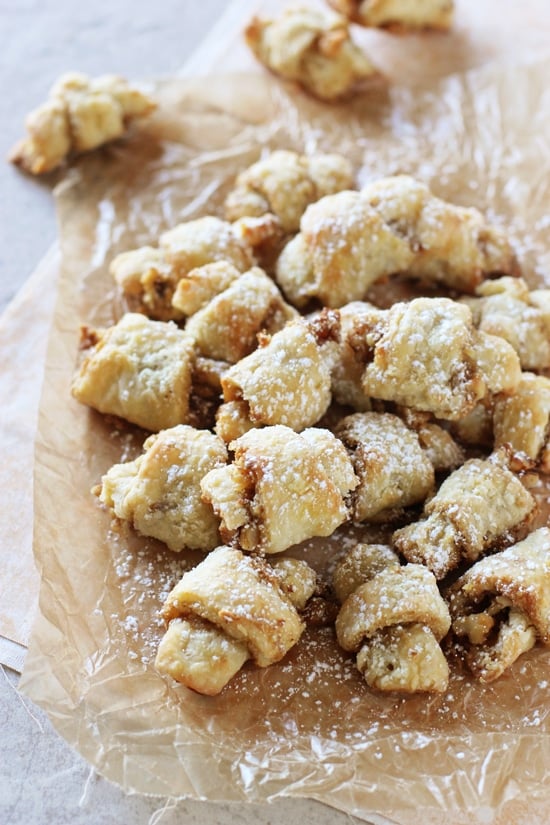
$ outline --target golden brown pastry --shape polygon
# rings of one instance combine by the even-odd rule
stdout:
[[[210,471],[201,482],[203,499],[210,504],[221,520],[220,532],[224,541],[237,543],[243,550],[269,554],[282,552],[289,547],[313,536],[328,536],[350,516],[344,499],[358,483],[344,446],[326,429],[306,429],[299,435],[286,426],[273,426],[260,429],[252,429],[230,444],[230,450],[234,451],[233,463]]]
[[[295,81],[308,92],[321,100],[331,101],[351,95],[363,81],[378,73],[360,48],[355,45],[351,38],[347,21],[339,15],[310,8],[288,8],[276,20],[254,17],[245,30],[246,42],[260,62],[274,73],[288,80]]]
[[[288,571],[279,573],[263,560],[245,556],[238,549],[221,546],[208,555],[198,566],[187,572],[169,594],[163,609],[163,616],[168,625],[166,633],[160,643],[155,664],[157,669],[196,691],[208,695],[217,695],[249,658],[262,668],[280,661],[300,638],[304,625],[291,598],[295,592],[288,584]],[[308,591],[311,573],[303,561],[291,571],[295,588],[299,583],[297,599],[301,605]]]
[[[261,216],[269,212],[277,216],[285,232],[293,233],[298,231],[301,217],[308,205],[329,194],[353,188],[353,176],[351,164],[346,158],[336,154],[301,155],[291,151],[277,150],[260,160],[238,175],[234,188],[229,194],[225,203],[226,216],[228,220],[235,220],[244,216]]]
[[[279,232],[278,222],[271,214],[258,219],[254,233],[246,235],[242,222],[231,224],[211,215],[182,223],[160,235],[158,248],[147,246],[121,253],[114,258],[110,267],[111,274],[133,310],[142,312],[152,318],[160,320],[180,320],[197,309],[215,295],[227,287],[237,272],[242,274],[254,264],[254,247]],[[192,285],[187,295],[183,287],[178,293],[177,307],[172,303],[176,289],[181,279],[188,279]],[[223,262],[224,268],[206,270],[198,275],[193,271],[215,262]]]
[[[400,566],[396,555],[385,545],[358,545],[351,554],[340,562],[335,572],[335,587],[345,599],[336,621],[336,631],[339,644],[346,650],[357,654],[357,666],[369,686],[382,691],[421,692],[443,692],[448,685],[449,669],[439,643],[449,630],[450,618],[446,603],[440,595],[435,578],[424,566],[413,564]]]
[[[521,454],[529,459],[531,463],[544,473],[550,473],[550,378],[526,372],[522,374],[519,385],[511,396],[495,396],[493,411],[494,447],[508,444],[515,453]]]
[[[507,467],[508,457],[505,450],[498,450],[486,460],[471,459],[451,474],[443,483],[434,497],[427,502],[424,508],[423,519],[396,531],[392,537],[396,548],[409,561],[424,564],[441,580],[463,560],[474,562],[485,552],[503,547],[526,530],[536,512],[536,501],[517,476]]]
[[[186,425],[180,425],[151,436],[144,442],[144,452],[135,460],[114,465],[103,477],[98,495],[101,501],[112,510],[117,517],[130,522],[141,535],[153,537],[165,542],[170,549],[177,552],[188,548],[208,552],[220,544],[219,521],[210,507],[201,500],[200,482],[207,472],[227,463],[227,450],[222,441],[207,430],[198,430]]]
[[[185,330],[192,339],[198,352],[205,357],[236,363],[257,348],[259,333],[274,334],[283,328],[287,322],[297,317],[298,313],[286,303],[274,282],[259,267],[254,267],[231,281],[227,287],[196,312],[187,322]],[[172,303],[177,308],[189,304],[188,278],[183,280],[177,287]],[[210,270],[227,266],[220,262],[203,268]],[[185,293],[185,303],[179,304],[179,294],[183,286]],[[195,278],[201,270],[194,270]]]
[[[79,401],[103,413],[118,416],[153,432],[157,432],[187,422],[194,361],[194,349],[192,341],[172,322],[152,321],[140,314],[126,313],[117,324],[107,329],[97,330],[85,327],[82,332],[82,346],[86,351],[86,356],[72,382],[72,394]]]
[[[157,106],[152,99],[121,77],[108,75],[93,79],[78,73],[69,73],[62,76],[51,89],[48,100],[28,115],[25,123],[28,136],[19,142],[12,150],[10,160],[32,174],[38,175],[51,171],[64,162],[68,156],[92,150],[123,135],[132,121],[150,114]]]
[[[530,534],[526,539],[499,553],[476,562],[449,590],[448,599],[452,620],[452,629],[457,639],[458,647],[472,672],[483,682],[488,683],[498,678],[524,652],[533,647],[538,637],[544,645],[550,645],[550,529],[543,527]]]
[[[336,348],[331,377],[331,382],[333,399],[341,405],[350,406],[358,412],[363,412],[371,409],[371,400],[365,393],[362,384],[362,378],[364,370],[364,362],[352,347],[348,336],[355,329],[363,314],[368,318],[372,317],[372,311],[377,312],[376,308],[370,303],[357,301],[344,305],[339,311],[341,332]]]
[[[434,489],[434,468],[421,446],[417,435],[407,427],[398,416],[387,413],[365,412],[348,415],[340,421],[334,432],[340,438],[347,449],[359,482],[351,497],[352,519],[357,522],[391,520],[404,508],[424,500]]]
[[[454,439],[450,432],[438,424],[430,413],[421,412],[403,407],[397,407],[396,412],[406,425],[417,434],[420,445],[434,468],[435,472],[445,472],[455,469],[464,462],[464,452]]]
[[[361,381],[365,396],[394,402],[400,405],[429,412],[441,419],[459,419],[472,410],[477,402],[490,392],[512,392],[521,377],[519,360],[513,348],[503,339],[487,335],[474,329],[469,308],[446,298],[419,298],[412,301],[395,304],[388,310],[363,310],[348,332],[347,340],[365,366]]]
[[[530,292],[526,282],[521,278],[502,277],[496,280],[489,280],[479,285],[476,290],[477,297],[463,299],[471,309],[475,325],[481,330],[492,335],[502,337],[512,345],[518,354],[523,369],[537,372],[550,368],[550,290],[541,289]]]
[[[414,29],[430,29],[447,30],[452,23],[454,8],[454,0],[329,0],[330,5],[337,11],[352,21],[364,26],[386,28],[399,31]]]
[[[489,224],[477,210],[456,206],[434,196],[426,185],[406,175],[379,179],[367,185],[359,192],[346,191],[325,197],[307,208],[301,220],[300,233],[285,246],[277,263],[276,278],[287,297],[296,307],[304,306],[313,298],[326,306],[339,307],[347,303],[364,299],[370,286],[380,279],[395,274],[402,273],[429,285],[440,284],[465,293],[473,293],[484,277],[492,273],[515,274],[517,267],[515,256],[505,232]]]
[[[328,312],[309,322],[304,319],[293,321],[271,337],[263,336],[258,349],[228,369],[222,378],[224,402],[237,402],[238,407],[232,406],[233,417],[230,432],[234,432],[237,412],[241,420],[239,432],[246,430],[248,422],[255,426],[282,424],[299,431],[317,422],[328,409],[331,399],[332,342],[339,337],[339,320],[336,314]],[[219,414],[217,433],[226,441],[228,433],[221,426],[226,419],[222,405]]]

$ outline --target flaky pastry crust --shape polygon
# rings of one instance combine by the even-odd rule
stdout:
[[[232,407],[233,418],[230,422],[230,432],[234,432],[237,412],[244,419],[238,428],[242,433],[246,428],[246,421],[258,426],[283,424],[299,431],[316,423],[326,411],[331,401],[331,358],[333,342],[339,338],[339,319],[335,313],[327,312],[310,322],[301,318],[291,322],[271,337],[263,336],[258,349],[228,369],[222,378],[223,397],[225,402],[238,402],[238,408]],[[219,414],[217,432],[226,441],[228,433],[222,427],[225,417],[222,404]]]
[[[152,99],[121,77],[108,75],[93,79],[78,73],[69,73],[62,76],[52,88],[47,101],[28,115],[25,124],[28,135],[15,146],[10,155],[10,160],[32,174],[38,175],[52,171],[66,160],[68,156],[92,150],[123,135],[132,121],[150,114],[157,106]]]
[[[527,457],[537,469],[545,473],[550,473],[550,378],[525,372],[513,394],[509,396],[498,396],[494,399],[493,414],[494,447],[509,445],[513,451]]]
[[[427,502],[424,508],[423,519],[396,531],[392,537],[396,548],[409,561],[426,565],[439,580],[456,568],[462,559],[473,562],[489,550],[505,546],[526,531],[536,511],[536,503],[533,497],[507,465],[508,456],[505,450],[494,452],[487,460],[471,459],[453,472],[443,483],[434,497]]]
[[[377,27],[400,31],[404,31],[412,29],[430,29],[447,30],[452,23],[454,10],[454,0],[329,0],[330,5],[338,12],[354,22],[367,27]]]
[[[153,537],[165,542],[172,551],[195,549],[208,552],[220,544],[219,521],[210,507],[201,500],[200,482],[207,472],[227,463],[227,450],[222,441],[207,430],[198,430],[186,425],[180,425],[149,437],[144,444],[144,452],[135,460],[115,465],[103,476],[98,498],[120,519],[130,522],[140,534]]]
[[[288,8],[276,19],[261,19],[255,16],[245,30],[245,39],[258,60],[275,74],[299,84],[308,92],[321,100],[331,101],[351,95],[363,81],[378,73],[361,49],[357,47],[351,38],[347,21],[339,15],[310,8]]]
[[[404,406],[433,413],[436,417],[449,420],[462,418],[489,392],[512,392],[520,379],[521,371],[518,358],[512,347],[503,340],[477,331],[472,324],[471,313],[466,306],[445,298],[420,298],[396,304],[389,310],[364,310],[358,315],[356,324],[348,328],[347,339],[358,359],[365,365],[361,380],[364,396],[393,402]]]
[[[325,197],[307,208],[301,220],[300,233],[285,246],[277,262],[276,277],[287,297],[296,307],[304,306],[313,298],[330,307],[340,307],[347,303],[364,299],[370,286],[382,278],[401,273],[427,284],[440,284],[465,293],[472,293],[486,276],[493,273],[514,274],[518,271],[515,255],[505,233],[487,222],[480,212],[451,204],[434,196],[426,185],[405,174],[381,179],[368,184],[359,192],[346,191]]]
[[[105,414],[115,415],[153,432],[157,432],[187,422],[189,415],[189,404],[195,355],[192,341],[172,322],[153,321],[138,313],[127,313],[112,327],[98,331],[84,326],[81,334],[83,347],[87,353],[72,382],[72,395],[79,401]]]
[[[458,644],[472,672],[483,682],[490,682],[497,678],[524,652],[532,648],[538,637],[544,645],[550,645],[550,530],[545,527],[533,532],[524,540],[501,552],[477,562],[449,589],[448,598],[452,619],[452,629],[458,640]]]
[[[272,569],[264,560],[245,556],[238,549],[221,546],[208,555],[198,566],[187,572],[169,594],[163,609],[163,616],[168,625],[167,633],[161,641],[155,663],[158,670],[171,676],[197,692],[212,695],[218,694],[247,659],[251,658],[262,668],[281,660],[302,635],[304,625],[291,598],[283,586],[284,575]],[[301,576],[297,567],[293,569],[294,578]]]
[[[499,279],[487,281],[479,285],[476,290],[476,297],[463,299],[472,311],[474,322],[479,329],[494,336],[502,337],[512,345],[519,356],[522,369],[536,372],[550,369],[550,290],[544,289],[530,291],[525,281],[521,278],[503,277]]]
[[[213,216],[207,216],[180,224],[160,235],[158,248],[147,246],[121,253],[111,261],[110,272],[132,309],[159,320],[180,320],[196,311],[210,299],[227,287],[241,273],[245,272],[254,264],[254,247],[280,231],[278,222],[270,214],[260,219],[253,235],[243,233],[242,223],[230,223]],[[204,268],[219,261],[218,267]]]
[[[324,154],[302,155],[291,151],[277,150],[260,160],[238,175],[234,188],[229,194],[225,203],[226,218],[232,221],[245,216],[261,216],[270,212],[278,218],[285,232],[290,233],[298,231],[301,217],[308,205],[327,195],[353,187],[353,176],[351,164],[346,158],[336,154]]]
[[[383,691],[420,692],[442,692],[448,685],[449,669],[439,643],[449,630],[451,621],[447,607],[439,592],[435,578],[424,566],[413,564],[400,566],[395,554],[385,545],[360,545],[353,550],[350,560],[346,557],[340,562],[335,572],[335,584],[343,596],[348,593],[336,620],[336,631],[339,644],[346,650],[357,653],[357,666],[370,686]]]
[[[364,412],[346,416],[337,425],[335,433],[342,441],[348,451],[359,483],[351,497],[352,517],[355,522],[391,520],[404,508],[425,500],[434,488],[434,468],[421,446],[417,435],[407,427],[399,417],[388,413]]]
[[[221,520],[221,534],[224,541],[237,543],[243,550],[268,554],[281,552],[291,546],[314,536],[328,536],[350,516],[345,499],[358,483],[344,446],[327,429],[307,429],[299,435],[283,425],[260,429],[253,429],[230,444],[230,450],[234,451],[234,463],[211,471],[201,482],[203,499],[210,503]]]
[[[224,360],[233,365],[257,348],[259,333],[274,334],[283,328],[287,322],[296,318],[299,313],[286,303],[274,282],[258,266],[232,280],[225,289],[213,297],[188,320],[185,329],[200,354],[213,359]],[[178,284],[172,303],[177,308],[183,305],[177,301],[182,287],[187,287],[188,278]],[[215,268],[222,268],[225,264],[220,262],[206,267],[210,272]],[[189,290],[185,288],[186,296],[185,306],[189,304],[188,297]],[[196,278],[201,270],[193,270]]]

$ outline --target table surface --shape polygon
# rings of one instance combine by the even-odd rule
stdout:
[[[24,116],[44,99],[50,85],[65,70],[80,70],[94,75],[112,71],[136,79],[172,74],[182,66],[228,5],[224,0],[203,0],[198,4],[189,0],[117,0],[96,0],[92,3],[77,3],[66,0],[22,0],[0,4],[0,29],[4,46],[0,54],[0,149],[4,157],[14,142],[22,136]],[[92,768],[58,736],[43,713],[17,691],[18,675],[0,666],[0,821],[3,825],[106,823],[203,823],[223,825],[234,822],[278,825],[283,822],[300,820],[303,825],[349,825],[360,821],[310,800],[279,800],[270,805],[232,805],[203,802],[160,800],[128,795],[96,774]],[[55,239],[56,228],[50,181],[32,180],[7,163],[0,163],[0,311],[7,305]]]

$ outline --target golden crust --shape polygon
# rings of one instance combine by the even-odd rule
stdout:
[[[393,538],[397,550],[410,561],[425,564],[439,580],[457,566],[463,558],[473,563],[484,552],[507,543],[526,530],[536,511],[536,502],[517,476],[507,467],[505,454],[499,451],[486,460],[474,459],[468,461],[449,476],[443,483],[436,494],[424,507],[423,519],[396,531]]]
[[[550,472],[550,378],[527,373],[522,374],[520,382],[514,393],[508,397],[497,396],[494,401],[493,420],[494,443],[496,448],[507,443],[514,452],[523,454],[540,470],[546,473]]]
[[[344,498],[355,486],[357,482],[343,445],[328,431],[314,430],[298,434],[283,425],[248,431],[229,446],[235,452],[234,463],[207,473],[201,484],[204,500],[210,503],[221,519],[221,534],[224,540],[237,542],[244,550],[271,554],[281,552],[292,545],[314,536],[328,536],[349,517]]]
[[[227,449],[220,439],[206,430],[198,430],[186,425],[180,425],[148,438],[144,444],[144,453],[133,461],[115,465],[103,476],[99,499],[111,509],[118,518],[129,521],[139,533],[162,540],[173,552],[188,548],[209,551],[219,544],[218,520],[211,508],[201,500],[200,482],[207,472],[227,463]]]
[[[378,73],[365,55],[351,40],[347,21],[339,15],[310,8],[294,8],[285,10],[279,18],[273,20],[254,17],[245,30],[245,40],[258,60],[275,74],[298,83],[309,93],[322,100],[331,101],[351,95],[361,82]]]
[[[367,185],[359,192],[346,191],[325,197],[307,208],[302,218],[300,233],[286,245],[279,258],[276,271],[277,280],[290,301],[296,306],[303,306],[314,297],[326,306],[339,307],[349,302],[363,300],[370,286],[382,278],[401,273],[430,285],[442,283],[449,288],[472,294],[484,277],[492,273],[516,274],[517,268],[516,258],[505,233],[487,222],[477,210],[455,206],[434,196],[426,185],[405,175],[380,179]]]
[[[550,368],[550,290],[538,290],[530,292],[526,282],[521,278],[504,277],[480,284],[476,290],[477,297],[464,299],[472,311],[474,322],[481,331],[505,339],[514,349],[518,355],[523,369],[537,372]]]
[[[454,0],[329,0],[330,5],[338,12],[354,22],[367,27],[378,27],[401,31],[420,29],[430,29],[447,30],[452,23],[454,11]]]
[[[416,433],[421,446],[436,472],[453,470],[464,463],[464,453],[462,449],[456,442],[450,432],[437,424],[430,413],[422,412],[403,407],[398,407],[396,412],[409,428]]]
[[[169,594],[163,609],[163,616],[167,622],[179,617],[196,616],[211,623],[221,629],[231,638],[246,644],[252,657],[259,666],[264,667],[279,661],[298,640],[303,630],[303,624],[296,610],[279,585],[279,578],[265,561],[244,556],[238,549],[221,546],[208,555],[199,565],[187,572]]]
[[[150,114],[156,107],[155,102],[138,89],[129,85],[122,77],[104,76],[92,79],[82,74],[70,73],[61,77],[51,89],[48,101],[29,114],[26,120],[27,137],[18,143],[11,152],[10,160],[32,174],[42,174],[57,168],[69,155],[89,151],[122,136],[132,121]]]
[[[244,216],[259,216],[269,213],[276,214],[284,230],[289,233],[298,231],[301,217],[307,206],[322,197],[352,187],[353,179],[351,164],[346,158],[333,154],[307,156],[284,150],[277,150],[260,160],[238,175],[234,188],[229,194],[225,203],[226,216],[228,220],[235,220]]]
[[[448,598],[453,624],[453,630],[473,672],[484,682],[493,681],[539,638],[546,645],[550,645],[550,530],[545,527],[531,533],[526,539],[501,552],[477,562],[450,588]]]
[[[495,339],[495,352],[491,355],[489,336],[482,339],[473,326],[469,309],[465,306],[445,298],[419,298],[406,303],[394,304],[390,310],[373,310],[369,315],[366,311],[348,334],[348,341],[366,365],[362,377],[362,384],[365,395],[432,413],[442,419],[459,419],[467,414],[492,386],[510,392],[516,387],[521,373],[517,357],[511,347],[501,339]]]
[[[308,324],[303,318],[291,322],[270,338],[261,339],[259,348],[230,368],[222,378],[223,397],[226,402],[247,402],[249,419],[255,426],[283,424],[299,431],[317,422],[328,409],[331,399],[331,362],[330,358],[331,340],[337,338],[339,331],[339,320],[335,315],[326,314]]]
[[[259,267],[254,267],[234,280],[221,292],[215,296],[189,319],[185,328],[187,333],[192,339],[198,351],[204,356],[215,359],[221,359],[233,364],[250,354],[257,346],[259,333],[273,334],[283,328],[287,322],[297,317],[297,312],[285,302],[274,282]],[[173,300],[173,305],[178,307],[178,291],[182,284],[180,283]]]
[[[356,301],[345,305],[339,310],[341,329],[340,339],[337,344],[331,378],[332,393],[334,400],[340,404],[350,406],[359,412],[369,411],[371,407],[371,401],[365,394],[362,384],[362,377],[364,369],[364,364],[351,345],[348,337],[360,320],[364,313],[368,318],[376,308],[369,303]]]
[[[72,394],[79,401],[92,407],[102,413],[118,416],[151,431],[156,432],[187,422],[189,411],[189,400],[194,359],[194,350],[191,340],[172,322],[152,321],[140,314],[128,313],[115,325],[105,330],[83,329],[82,336],[88,352],[72,382]]]
[[[420,445],[417,435],[406,427],[400,417],[387,413],[366,412],[353,414],[342,419],[336,427],[335,433],[346,446],[359,482],[352,496],[352,514],[354,521],[386,520],[395,516],[395,511],[425,500],[434,488],[434,468]]]
[[[333,587],[338,600],[342,605],[350,595],[358,589],[360,585],[371,579],[382,570],[392,567],[400,567],[399,557],[388,545],[359,543],[338,562],[333,573]]]

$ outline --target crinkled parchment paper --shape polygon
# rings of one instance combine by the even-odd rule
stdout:
[[[283,795],[315,798],[364,819],[380,814],[400,823],[443,822],[446,813],[469,811],[468,822],[495,811],[510,798],[544,799],[550,775],[548,691],[550,652],[536,648],[494,684],[484,687],[455,672],[443,697],[402,699],[370,693],[349,658],[337,649],[330,629],[309,632],[283,662],[264,671],[247,665],[218,698],[201,697],[158,676],[152,665],[161,630],[157,611],[173,583],[198,556],[172,554],[159,544],[116,529],[89,491],[113,462],[135,456],[144,438],[139,430],[120,428],[70,399],[69,385],[76,360],[79,322],[111,323],[121,311],[106,268],[117,252],[152,241],[173,224],[211,211],[218,212],[233,175],[270,147],[342,151],[355,162],[360,183],[383,174],[409,172],[427,181],[439,195],[485,210],[494,221],[509,227],[530,282],[550,282],[547,205],[550,199],[550,61],[504,70],[490,68],[440,81],[428,90],[382,89],[356,103],[327,109],[265,76],[236,76],[200,81],[167,82],[157,88],[163,105],[148,129],[79,162],[58,190],[63,266],[40,415],[35,484],[35,554],[42,577],[40,612],[21,684],[23,691],[47,711],[58,731],[104,775],[135,792],[216,800],[264,800]],[[302,547],[299,552],[321,570],[350,544],[345,530],[329,540]]]

